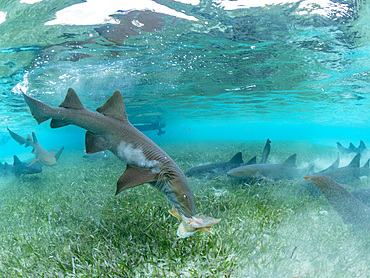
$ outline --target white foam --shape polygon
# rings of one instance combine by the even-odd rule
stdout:
[[[121,159],[126,160],[127,163],[137,165],[135,166],[146,168],[154,168],[158,167],[160,163],[156,160],[148,160],[145,156],[142,149],[140,148],[134,148],[132,144],[121,141],[118,147],[117,146],[117,151],[118,155]]]
[[[188,20],[197,21],[198,19],[192,16],[190,16],[172,9],[164,5],[159,4],[152,0],[121,1],[113,0],[107,0],[103,1],[99,0],[87,0],[86,2],[75,4],[56,12],[56,19],[46,22],[45,25],[94,25],[111,23],[109,24],[119,24],[120,22],[112,17],[113,14],[122,14],[137,10],[149,10],[154,12],[166,14],[180,18],[183,18]]]
[[[0,11],[0,24],[6,21],[7,12]]]
[[[20,0],[20,3],[23,4],[33,4],[38,2],[42,2],[44,0]]]
[[[335,3],[329,0],[308,0],[304,1],[296,0],[214,0],[213,2],[217,4],[227,10],[246,9],[256,7],[261,7],[273,5],[287,4],[291,3],[300,2],[298,14],[302,14],[301,15],[309,13],[314,14],[319,14],[325,16],[329,16],[335,13],[342,16],[346,13],[349,8],[347,4],[343,4]]]

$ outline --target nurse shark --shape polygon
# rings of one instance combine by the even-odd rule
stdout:
[[[60,156],[64,148],[63,146],[55,155],[54,151],[49,152],[42,147],[39,143],[34,132],[32,132],[32,139],[30,134],[28,134],[27,138],[25,138],[13,132],[8,128],[7,128],[9,133],[13,139],[21,145],[25,144],[25,147],[31,146],[33,148],[32,152],[35,156],[35,157],[30,163],[28,166],[34,165],[32,164],[39,162],[47,166],[53,166],[57,164],[57,160]]]
[[[339,142],[337,142],[337,146],[338,150],[342,153],[361,153],[368,150],[364,142],[361,139],[359,146],[360,147],[355,147],[353,143],[350,143],[348,148],[346,148]]]
[[[343,188],[344,187],[328,177],[318,175],[316,176],[306,176],[305,179],[307,181],[312,180],[316,185],[320,189],[334,209],[336,210],[343,220],[344,223],[355,225],[357,227],[365,230],[370,232],[370,207],[365,204],[361,199],[355,198],[356,194],[352,194]]]
[[[187,224],[181,222],[177,234],[181,237],[186,237],[199,230],[210,231],[212,225],[217,223],[221,220],[196,214],[196,211],[193,194],[183,173],[169,155],[131,124],[127,117],[123,98],[121,93],[117,91],[101,106],[97,108],[95,112],[86,109],[81,102],[74,90],[70,88],[63,102],[57,107],[52,107],[24,94],[22,94],[34,117],[39,124],[51,118],[50,128],[57,128],[72,124],[87,130],[85,137],[85,143],[86,153],[93,153],[106,150],[110,151],[120,159],[126,163],[126,169],[118,180],[116,194],[124,190],[146,183],[150,184],[162,192],[174,207],[171,213]]]
[[[312,164],[306,168],[296,168],[296,153],[287,158],[282,164],[261,164],[247,165],[235,168],[227,172],[228,175],[233,177],[242,179],[261,178],[265,178],[274,180],[289,179],[301,178],[308,174],[312,172],[313,166]]]
[[[0,172],[4,175],[10,174],[12,173],[17,177],[21,177],[21,180],[25,174],[32,174],[41,173],[42,171],[42,165],[39,163],[35,163],[29,166],[28,165],[29,163],[22,162],[15,154],[13,158],[14,160],[13,165],[11,165],[5,162],[4,164],[0,162]]]
[[[242,154],[243,153],[239,152],[233,156],[229,161],[225,162],[221,162],[201,165],[193,167],[186,171],[185,175],[189,177],[200,177],[213,178],[225,174],[232,169],[242,166],[246,165],[257,164],[256,156],[255,156],[247,162],[245,164],[242,158]],[[270,151],[270,146],[271,142],[268,138],[265,145],[263,150],[261,159],[259,163],[265,163],[269,155]]]
[[[360,167],[360,159],[361,155],[359,152],[346,167],[338,167],[339,163],[339,155],[335,162],[331,166],[326,169],[314,174],[315,175],[320,175],[328,177],[340,183],[346,184],[357,180],[362,176],[370,176],[369,161],[362,166],[364,167]]]

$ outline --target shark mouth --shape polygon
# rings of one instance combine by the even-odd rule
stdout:
[[[185,238],[190,236],[195,233],[195,232],[200,231],[211,233],[213,232],[213,228],[211,226],[218,223],[221,219],[217,219],[203,215],[195,215],[190,218],[186,217],[179,212],[174,206],[173,209],[169,210],[170,213],[175,217],[181,220],[181,222],[179,226],[177,231],[177,235],[182,238]]]

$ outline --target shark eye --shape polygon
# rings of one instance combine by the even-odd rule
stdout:
[[[184,194],[183,197],[185,200],[187,197],[187,195]]]

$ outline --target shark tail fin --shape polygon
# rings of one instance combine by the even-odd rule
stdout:
[[[13,132],[8,128],[7,129],[11,137],[17,142],[21,145],[25,144],[26,142],[26,138],[23,137]]]
[[[30,109],[31,113],[38,123],[39,124],[51,118],[49,115],[49,111],[51,111],[52,107],[44,103],[26,95],[27,94],[22,93],[25,100]]]

